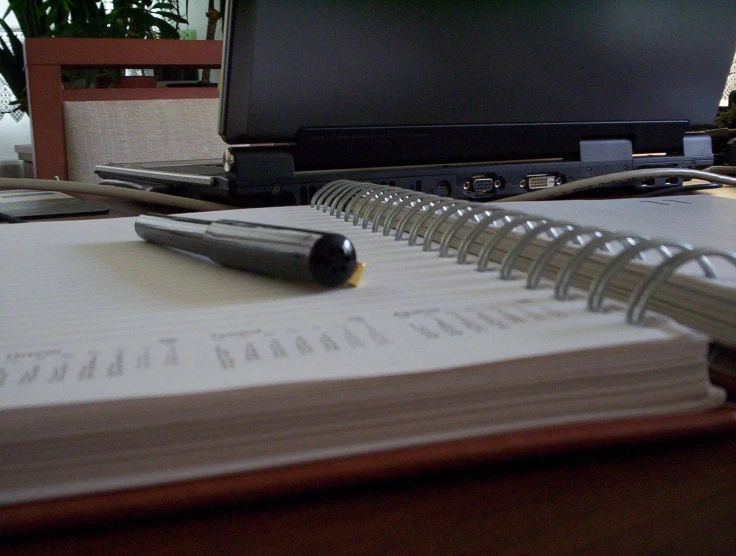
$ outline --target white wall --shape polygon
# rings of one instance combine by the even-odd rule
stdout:
[[[189,25],[182,27],[196,30],[198,40],[204,40],[206,35],[207,21],[206,14],[208,6],[208,0],[189,0],[189,8],[188,17]],[[217,27],[216,39],[222,39],[221,20]],[[215,8],[219,7],[219,0],[215,0]],[[183,7],[185,2],[181,0],[179,4]]]
[[[191,29],[196,31],[197,40],[204,40],[206,36],[207,22],[206,14],[208,6],[208,0],[189,0],[189,11],[187,17],[189,24],[188,26],[182,26],[182,29]],[[210,73],[210,82],[214,83],[219,81],[219,71],[213,69]],[[215,39],[222,39],[222,20],[219,20],[216,31]],[[219,4],[219,0],[215,0],[215,7],[218,8]],[[180,0],[180,5],[184,6],[184,1]]]
[[[5,115],[0,121],[0,161],[11,160],[17,160],[17,155],[14,150],[14,145],[21,144],[31,144],[30,121],[28,117],[24,115],[22,119],[16,123],[9,115]]]

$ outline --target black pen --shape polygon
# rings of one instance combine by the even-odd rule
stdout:
[[[311,282],[332,288],[347,283],[357,285],[364,265],[357,262],[355,249],[349,239],[339,234],[294,228],[228,220],[211,221],[175,216],[145,214],[136,218],[135,231],[140,237],[150,242],[206,256],[221,265],[280,278]]]

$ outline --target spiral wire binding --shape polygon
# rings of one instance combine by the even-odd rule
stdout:
[[[357,221],[359,213],[359,208],[354,205],[358,205],[361,207],[369,201],[373,201],[381,197],[382,194],[390,190],[389,186],[376,186],[372,188],[365,190],[366,196],[354,195],[340,203],[337,208],[337,218],[339,218],[344,211],[344,218],[347,223],[350,217],[354,212]]]
[[[371,222],[373,233],[383,227],[383,236],[391,234],[396,220],[394,239],[399,242],[408,231],[407,245],[415,245],[424,230],[422,249],[429,252],[441,227],[448,226],[438,240],[440,257],[447,257],[453,241],[457,242],[457,264],[465,264],[470,248],[484,232],[492,230],[477,256],[478,271],[486,271],[493,255],[506,237],[518,228],[524,228],[513,247],[501,257],[499,277],[504,280],[510,279],[522,253],[544,233],[550,238],[539,255],[531,261],[527,270],[526,287],[533,290],[539,287],[546,268],[558,252],[571,243],[576,244],[576,250],[557,271],[553,285],[555,298],[562,301],[569,299],[569,290],[580,267],[598,251],[610,251],[610,244],[619,243],[623,249],[611,257],[597,276],[592,279],[588,287],[587,307],[592,312],[602,312],[604,299],[616,275],[635,258],[642,259],[647,251],[657,250],[663,260],[651,268],[630,294],[627,304],[626,320],[632,324],[640,324],[650,301],[662,284],[681,267],[694,261],[699,264],[706,279],[718,278],[709,257],[722,258],[736,266],[736,252],[693,247],[685,243],[647,237],[633,233],[613,231],[524,213],[488,204],[448,198],[391,186],[337,179],[321,188],[310,202],[312,207],[348,221],[352,218],[353,225],[361,224],[365,230]],[[459,231],[471,228],[462,239],[458,238]]]
[[[588,236],[598,237],[605,232],[595,227],[584,227],[573,223],[571,228],[554,239],[542,253],[531,265],[527,273],[527,289],[534,289],[538,288],[544,271],[547,265],[555,254],[563,247],[573,240]]]
[[[451,206],[447,207],[443,214],[433,220],[433,222],[427,230],[422,245],[423,251],[430,251],[434,240],[434,236],[441,226],[452,216],[467,208],[472,208],[473,206],[470,202],[464,201],[459,201]]]
[[[368,223],[374,220],[373,212],[378,210],[388,202],[388,200],[398,195],[396,191],[389,189],[380,192],[377,197],[375,197],[371,205],[367,203],[367,200],[363,200],[359,203],[354,212],[353,224],[356,225],[362,221],[362,225],[364,229],[367,228]],[[367,212],[363,213],[363,209],[367,204],[367,208]],[[346,222],[349,216],[346,211]]]
[[[594,237],[586,244],[578,249],[574,256],[567,261],[558,272],[555,282],[554,291],[555,298],[562,301],[568,299],[569,288],[575,273],[586,259],[602,246],[614,241],[618,241],[633,246],[636,242],[635,236],[629,233],[615,232],[604,231],[598,236]]]
[[[477,269],[482,272],[487,270],[490,257],[504,237],[506,237],[511,231],[520,226],[525,224],[532,225],[547,221],[544,218],[525,215],[521,215],[510,219],[493,233],[488,241],[484,245],[478,255],[477,262]]]
[[[488,213],[491,208],[481,204],[476,204],[469,209],[466,213],[457,218],[440,240],[440,244],[439,253],[440,257],[446,257],[449,250],[451,241],[459,230],[474,218],[480,216],[481,214]]]
[[[601,312],[602,304],[606,290],[612,279],[633,257],[648,250],[655,249],[659,250],[665,258],[669,258],[673,256],[669,248],[677,248],[681,250],[690,250],[694,248],[687,243],[664,240],[645,239],[625,249],[614,257],[606,267],[596,281],[590,287],[588,299],[588,309],[594,312]],[[706,277],[715,278],[716,274],[708,258],[700,257],[698,261]]]
[[[502,219],[507,220],[517,216],[524,217],[528,216],[523,213],[516,211],[509,211],[496,207],[490,208],[491,214],[481,219],[468,235],[463,239],[458,248],[457,261],[458,264],[466,264],[467,256],[470,247],[478,237],[489,228],[490,224]]]
[[[575,224],[568,222],[553,220],[548,220],[541,222],[523,235],[516,244],[505,256],[501,263],[500,278],[504,280],[510,279],[515,267],[516,262],[521,254],[532,242],[536,238],[542,233],[546,232],[551,233],[553,238],[560,237],[556,230],[560,228],[573,229]]]
[[[736,267],[736,253],[720,250],[705,248],[698,248],[689,250],[684,250],[673,256],[654,268],[631,295],[626,316],[628,322],[634,324],[641,323],[649,301],[661,284],[679,268],[689,262],[709,257],[717,257],[726,259]]]
[[[419,217],[410,229],[408,243],[410,245],[414,245],[421,229],[425,222],[435,215],[440,209],[445,209],[445,212],[447,212],[459,203],[457,200],[451,199],[442,199],[434,204]],[[429,235],[429,228],[426,233],[425,238]],[[439,218],[434,219],[438,220]]]
[[[400,202],[396,204],[393,208],[391,208],[386,217],[383,227],[383,235],[387,236],[390,233],[394,218],[406,207],[410,205],[415,200],[423,199],[427,196],[421,193],[411,192],[404,196],[402,196]],[[373,224],[373,231],[377,231],[378,227],[380,227],[380,221],[376,220]]]

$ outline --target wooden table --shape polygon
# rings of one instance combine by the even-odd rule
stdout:
[[[688,440],[577,451],[569,454],[525,457],[504,462],[471,464],[345,486],[319,489],[300,494],[270,497],[252,502],[233,502],[182,512],[171,511],[143,518],[89,524],[69,529],[43,531],[0,540],[0,554],[43,554],[170,555],[193,554],[509,554],[591,555],[664,554],[670,555],[735,554],[736,548],[736,434],[722,433]]]

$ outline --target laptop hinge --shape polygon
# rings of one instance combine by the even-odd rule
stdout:
[[[706,133],[693,133],[691,134],[686,134],[683,140],[683,153],[685,157],[693,158],[693,166],[697,166],[697,159],[708,159],[713,160],[712,144],[712,140],[710,135]]]
[[[622,162],[631,161],[634,156],[632,142],[627,139],[602,139],[598,140],[580,140],[580,162],[584,163],[589,162]],[[710,135],[703,133],[689,133],[684,135],[683,142],[682,157],[690,159],[690,164],[693,168],[706,166],[713,163],[712,141]],[[661,165],[666,162],[665,156],[659,155],[658,160]]]
[[[265,184],[272,181],[277,181],[294,177],[294,164],[293,155],[287,146],[274,147],[270,145],[261,147],[250,146],[232,146],[227,149],[224,156],[224,165],[227,172],[234,174],[238,182],[242,184],[251,183],[257,185]]]

